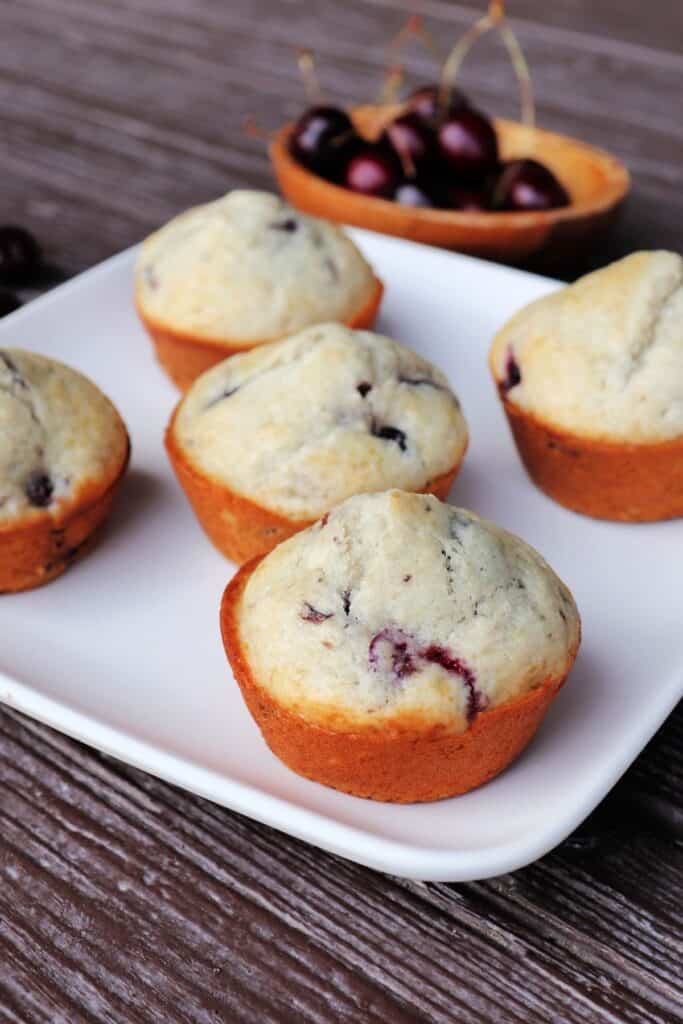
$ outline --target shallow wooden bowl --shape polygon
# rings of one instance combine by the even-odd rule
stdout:
[[[366,197],[331,183],[307,170],[291,156],[288,144],[293,125],[285,125],[271,141],[270,154],[278,184],[285,197],[302,210],[324,218],[508,263],[520,263],[539,256],[556,263],[596,239],[606,227],[629,190],[630,178],[626,168],[606,152],[569,137],[505,120],[494,120],[502,158],[532,157],[546,164],[565,186],[573,200],[568,207],[540,212],[465,212],[435,209],[414,209],[386,200]],[[350,115],[361,134],[372,139],[380,133],[382,124],[393,116],[397,107],[357,107]]]

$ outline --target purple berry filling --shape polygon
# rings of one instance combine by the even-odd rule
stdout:
[[[54,484],[48,475],[41,471],[34,471],[27,480],[24,486],[25,492],[28,499],[31,504],[36,507],[43,508],[49,505],[52,499],[52,495],[54,490]]]
[[[393,441],[397,443],[402,452],[406,452],[406,436],[405,432],[393,426],[388,425],[380,426],[373,420],[371,427],[371,432],[374,436],[384,440]]]
[[[299,614],[302,620],[313,623],[318,624],[333,617],[333,613],[325,613],[317,609],[309,603],[305,601],[303,608]]]
[[[445,670],[460,677],[468,691],[467,708],[467,719],[469,723],[476,717],[477,713],[485,709],[488,704],[488,697],[477,688],[475,673],[459,658],[451,654],[448,649],[439,645],[431,645],[421,650],[420,654],[423,659],[431,663],[440,665]]]
[[[270,224],[271,229],[287,233],[294,233],[298,228],[298,222],[293,218],[288,218],[280,222],[275,222]]]
[[[520,368],[511,349],[508,350],[505,368],[506,375],[501,385],[503,391],[506,393],[516,386],[521,383],[522,377]]]
[[[372,638],[369,647],[369,663],[374,671],[383,672],[393,677],[394,682],[399,682],[418,670],[420,661],[440,665],[447,673],[459,676],[467,691],[466,715],[468,723],[472,722],[478,713],[488,707],[488,698],[477,686],[475,673],[463,660],[441,645],[432,644],[422,647],[417,644],[414,638],[397,627],[386,627]]]
[[[415,672],[417,668],[415,658],[418,652],[414,648],[414,642],[412,638],[397,627],[387,627],[373,637],[369,646],[369,662],[374,671],[381,671],[394,676],[396,682]]]

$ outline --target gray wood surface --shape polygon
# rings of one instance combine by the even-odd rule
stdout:
[[[341,861],[127,768],[9,711],[0,711],[0,1022],[19,1022],[454,1022],[666,1022],[683,1019],[681,888],[683,881],[683,713],[678,710],[596,813],[552,854],[516,874],[466,886],[407,883]],[[263,144],[240,130],[246,113],[270,130],[297,113],[305,102],[294,59],[297,46],[313,47],[328,97],[349,104],[371,99],[379,88],[387,41],[417,5],[439,40],[448,47],[483,5],[429,0],[281,0],[0,0],[0,222],[19,222],[35,230],[52,262],[72,274],[130,244],[179,210],[239,185],[268,186],[271,179]],[[666,1],[511,0],[509,7],[534,72],[541,124],[606,146],[627,162],[635,179],[632,197],[608,244],[591,255],[595,264],[639,246],[683,249],[683,3]],[[500,48],[485,42],[466,66],[463,81],[485,110],[515,116],[513,81]],[[404,56],[410,84],[434,78],[430,56],[413,47]]]

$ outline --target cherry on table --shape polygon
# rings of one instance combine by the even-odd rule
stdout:
[[[432,128],[415,112],[408,112],[397,117],[386,126],[382,135],[381,142],[386,146],[391,147],[396,154],[406,174],[419,173],[435,161],[437,154],[436,136]]]
[[[18,297],[12,292],[1,288],[0,293],[0,318],[18,309],[22,304]]]
[[[333,174],[338,170],[343,158],[342,151],[356,136],[352,123],[345,111],[332,106],[318,106],[307,109],[295,124],[290,140],[290,148],[293,155],[298,161],[309,169],[323,176]]]
[[[415,90],[408,98],[406,102],[406,109],[414,113],[424,121],[433,125],[440,117],[441,113],[440,104],[440,87],[436,85],[428,85]],[[469,100],[463,92],[456,88],[451,88],[445,113],[446,117],[470,106]]]
[[[349,189],[371,197],[388,198],[393,194],[401,179],[401,173],[396,161],[392,156],[379,146],[368,145],[365,149],[353,156],[346,167],[343,183]]]
[[[566,190],[551,171],[540,162],[532,159],[521,159],[506,163],[493,191],[493,205],[496,209],[518,211],[537,211],[563,207],[569,205],[570,197]]]
[[[0,283],[7,284],[24,284],[29,283],[31,276],[39,265],[41,258],[40,248],[33,235],[24,228],[14,225],[2,225],[0,229]]]
[[[453,171],[469,179],[489,173],[498,164],[498,149],[496,133],[489,119],[474,110],[465,109],[448,116],[438,127],[438,140],[441,157]]]

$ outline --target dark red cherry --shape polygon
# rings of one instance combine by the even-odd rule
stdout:
[[[343,182],[346,187],[354,191],[373,197],[390,198],[394,192],[401,178],[400,169],[395,159],[380,146],[369,146],[353,156],[346,167]]]
[[[26,229],[12,225],[0,226],[0,284],[24,284],[29,283],[31,276],[39,265],[41,258],[40,247],[32,235]]]
[[[382,136],[381,142],[391,147],[396,154],[406,175],[418,174],[435,161],[437,153],[436,137],[432,128],[415,112],[408,112],[396,118],[386,126]]]
[[[409,181],[402,181],[395,190],[391,198],[399,204],[412,207],[423,208],[429,208],[437,205],[428,191],[415,182]]]
[[[439,85],[427,85],[414,91],[405,103],[408,111],[415,112],[422,120],[431,124],[437,121],[441,115],[439,95],[440,89]],[[453,88],[450,93],[449,100],[446,111],[446,115],[452,114],[470,106],[468,98],[458,88]]]
[[[533,210],[544,210],[567,206],[570,202],[570,196],[562,185],[550,170],[538,161],[531,159],[522,159],[509,162],[504,167],[494,188],[492,202],[495,209],[518,211]]]
[[[442,158],[452,170],[469,179],[485,175],[497,166],[498,160],[498,150],[496,134],[490,121],[483,115],[473,110],[465,109],[449,116],[438,128],[439,149]]]
[[[12,292],[2,289],[0,292],[0,318],[12,312],[20,307],[21,303],[18,297]]]
[[[354,137],[355,133],[349,117],[343,110],[330,106],[317,106],[306,110],[294,126],[290,140],[290,149],[294,157],[305,166],[316,173],[325,176],[332,174],[339,168],[342,148]]]
[[[456,210],[467,212],[481,212],[490,209],[485,193],[483,191],[472,188],[468,188],[461,186],[452,186],[446,191],[447,204],[449,208]]]

